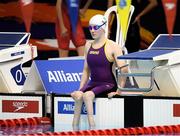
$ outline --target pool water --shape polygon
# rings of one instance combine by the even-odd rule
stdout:
[[[53,132],[53,127],[50,125],[33,125],[35,126],[30,126],[16,127],[12,127],[0,128],[0,136],[3,135],[7,135],[5,136],[10,135],[15,135],[28,134],[43,133],[50,131]]]

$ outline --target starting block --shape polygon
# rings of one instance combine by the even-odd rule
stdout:
[[[148,49],[141,51],[128,54],[123,56],[119,56],[118,59],[122,59],[131,61],[129,67],[131,71],[131,73],[121,73],[121,70],[117,71],[117,76],[119,77],[123,76],[130,77],[134,77],[134,78],[138,85],[138,88],[123,88],[119,86],[120,90],[122,90],[126,92],[139,92],[144,95],[157,96],[180,96],[180,42],[180,35],[178,34],[174,34],[171,36],[167,34],[161,34],[157,36],[157,37]]]
[[[37,57],[37,47],[35,46],[30,46],[28,43],[30,37],[30,33],[10,32],[0,32],[0,84],[1,82],[0,88],[0,92],[3,93],[21,93],[26,77],[24,73],[22,68],[22,64],[36,57]]]

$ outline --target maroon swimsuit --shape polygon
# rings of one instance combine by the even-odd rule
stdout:
[[[81,91],[85,92],[90,90],[93,91],[96,96],[100,94],[106,94],[113,91],[116,91],[117,87],[117,84],[114,75],[112,71],[112,68],[113,62],[110,62],[107,58],[105,52],[105,43],[101,48],[95,49],[91,46],[88,52],[87,57],[87,61],[90,71],[91,75],[91,79],[88,83],[88,84],[84,86],[84,87],[80,89]]]

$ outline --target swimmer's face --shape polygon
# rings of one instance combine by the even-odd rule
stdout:
[[[94,24],[90,25],[89,24],[89,28],[92,38],[95,39],[99,38],[102,34],[103,32],[104,34],[104,29],[100,28],[106,23],[101,24],[103,25],[92,25]]]

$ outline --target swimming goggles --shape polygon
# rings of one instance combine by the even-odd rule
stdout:
[[[105,23],[106,25],[106,22],[105,22],[101,25],[97,25],[91,26],[90,24],[89,29],[89,30],[93,30],[91,29],[97,30],[101,28]]]

